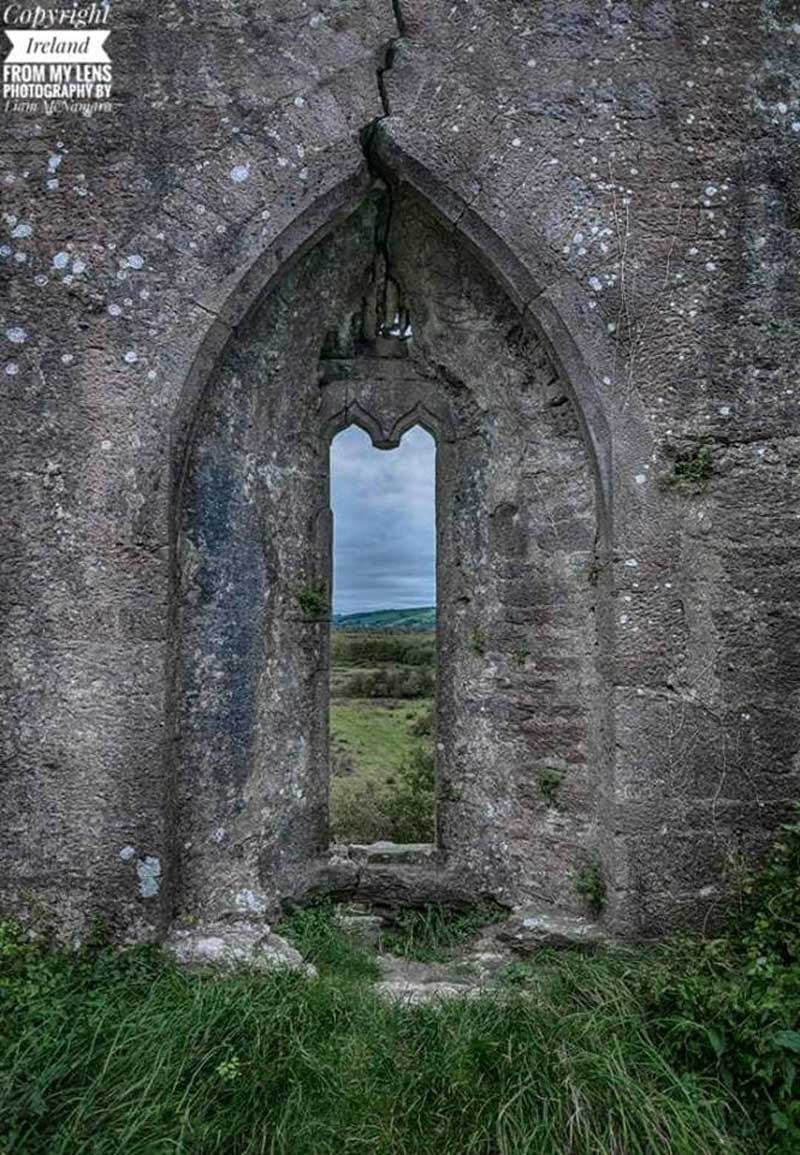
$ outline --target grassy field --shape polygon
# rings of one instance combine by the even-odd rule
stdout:
[[[344,699],[331,701],[331,738],[335,761],[341,769],[335,779],[337,785],[347,784],[348,775],[344,765],[351,764],[354,781],[371,781],[381,785],[398,771],[411,754],[415,745],[420,739],[414,735],[413,726],[430,710],[432,703],[430,699],[417,699],[398,703],[372,699]]]
[[[429,723],[435,647],[435,637],[431,631],[404,632],[335,630],[333,635],[331,681],[331,820],[334,839],[365,842],[407,834],[401,841],[428,840],[432,835],[431,821],[433,802],[423,780],[419,824],[410,819],[409,793],[420,775],[413,776],[420,757],[432,758],[433,738]],[[425,806],[430,812],[425,820]]]

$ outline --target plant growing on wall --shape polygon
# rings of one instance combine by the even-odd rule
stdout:
[[[562,771],[552,767],[542,767],[536,773],[538,789],[541,796],[550,808],[558,808],[558,795],[564,775]]]
[[[703,441],[675,453],[670,470],[662,475],[661,481],[666,485],[675,487],[690,493],[699,493],[704,490],[714,471],[714,459],[712,446],[709,441]]]
[[[598,915],[605,906],[607,891],[602,865],[599,859],[595,856],[583,864],[578,873],[575,884],[576,891],[586,902],[593,914]]]
[[[468,640],[468,646],[472,653],[479,657],[484,655],[486,651],[487,641],[486,631],[480,626],[473,628]]]
[[[323,580],[306,582],[294,590],[294,600],[304,614],[313,617],[320,617],[328,611],[328,600],[326,584]]]

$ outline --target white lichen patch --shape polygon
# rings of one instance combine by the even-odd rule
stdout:
[[[147,898],[157,896],[160,887],[161,867],[160,859],[156,856],[146,856],[137,862],[136,868],[139,881],[139,890],[142,897]]]
[[[249,179],[250,173],[250,168],[249,164],[241,164],[233,167],[230,171],[229,175],[231,180],[235,183],[243,183]]]
[[[70,259],[69,253],[65,251],[60,251],[54,255],[52,262],[53,269],[63,269],[67,267]]]
[[[26,342],[28,335],[25,329],[17,326],[6,329],[5,334],[7,340],[14,344],[22,344]]]
[[[134,857],[136,852],[134,847],[126,844],[119,852],[119,857],[124,861],[130,861]]]
[[[235,894],[235,904],[238,910],[261,914],[265,913],[267,909],[267,902],[263,895],[250,889],[245,889]]]

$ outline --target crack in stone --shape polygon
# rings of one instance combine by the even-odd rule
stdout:
[[[392,38],[384,45],[382,62],[376,70],[376,80],[384,116],[391,116],[391,109],[385,82],[385,75],[393,68],[396,45],[405,36],[405,24],[400,5],[398,0],[392,0],[393,13],[398,32],[397,36]]]
[[[378,328],[385,328],[388,317],[387,310],[391,292],[390,285],[398,290],[397,299],[399,300],[399,287],[396,279],[391,276],[388,241],[393,209],[393,194],[390,182],[384,180],[375,156],[374,140],[378,125],[381,120],[392,115],[384,76],[393,68],[396,46],[405,34],[405,24],[399,0],[392,0],[392,8],[398,35],[389,39],[383,47],[381,62],[376,70],[376,81],[383,113],[368,123],[360,132],[361,144],[368,170],[376,182],[386,189],[386,209],[378,215],[375,239],[375,255],[373,276],[376,287],[376,312],[380,320]]]
[[[393,327],[395,311],[401,317],[401,323],[407,323],[408,319],[403,307],[402,292],[399,282],[392,274],[392,265],[389,247],[389,238],[395,205],[394,192],[391,181],[385,180],[375,154],[374,142],[379,123],[384,117],[377,117],[362,132],[362,147],[368,168],[377,186],[384,190],[384,204],[379,210],[376,223],[374,246],[373,280],[375,287],[375,336],[383,336]],[[395,305],[390,309],[390,300]]]
[[[392,4],[393,12],[400,37],[404,36],[406,32],[405,20],[401,9],[400,0],[392,0]]]
[[[394,57],[394,41],[390,41],[383,49],[383,61],[376,71],[376,75],[378,90],[384,114],[384,116],[391,116],[391,110],[385,83],[385,74],[392,69]]]

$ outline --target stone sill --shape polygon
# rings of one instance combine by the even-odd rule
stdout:
[[[333,844],[326,854],[316,860],[310,890],[336,898],[361,901],[392,906],[418,906],[430,903],[459,906],[470,905],[485,896],[474,879],[467,876],[462,867],[457,871],[449,868],[440,849],[431,843],[400,844],[382,841],[370,844]]]

